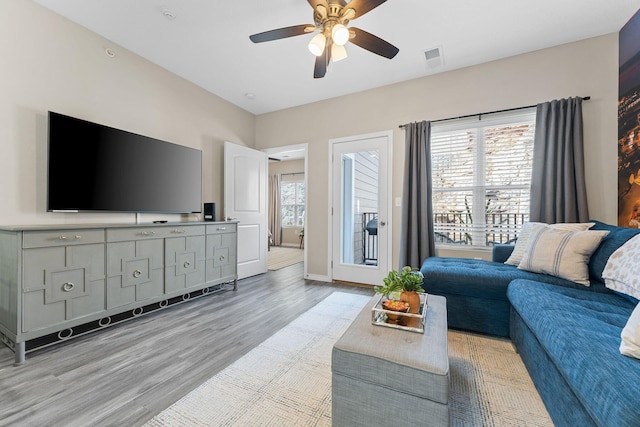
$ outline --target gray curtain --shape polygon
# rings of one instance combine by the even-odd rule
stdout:
[[[424,259],[435,255],[434,229],[433,220],[430,136],[431,129],[430,122],[424,121],[417,123],[411,123],[404,126],[405,134],[405,154],[400,242],[400,250],[399,269],[408,265],[415,268],[420,268]]]
[[[537,106],[531,190],[530,221],[551,223],[568,222],[586,222],[589,218],[586,192],[583,141],[582,99],[577,97],[542,103]]]
[[[281,214],[280,191],[280,177],[274,174],[269,176],[269,232],[271,233],[271,237],[274,246],[281,246]]]

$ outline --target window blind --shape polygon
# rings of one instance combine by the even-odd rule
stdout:
[[[528,219],[535,119],[535,109],[505,113],[494,116],[460,120],[454,122],[436,123],[432,126],[431,141],[434,224],[437,244],[456,244],[483,246],[514,241],[523,222]]]

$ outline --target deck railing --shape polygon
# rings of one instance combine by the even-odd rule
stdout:
[[[362,214],[363,255],[363,259],[365,264],[377,263],[378,255],[378,239],[377,230],[378,226],[377,221],[377,212],[369,212]]]
[[[486,215],[485,220],[485,224],[474,224],[471,215],[466,213],[434,213],[434,224],[436,244],[469,245],[478,245],[474,240],[481,242],[480,246],[492,246],[496,244],[507,244],[515,242],[523,223],[527,221],[528,215],[524,214],[502,213],[491,213]]]

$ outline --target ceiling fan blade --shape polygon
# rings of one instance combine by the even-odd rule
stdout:
[[[372,34],[358,28],[350,27],[349,30],[353,32],[355,36],[348,41],[362,48],[391,60],[399,51],[399,49],[386,41]]]
[[[355,19],[365,14],[387,1],[385,0],[351,0],[344,8],[345,13],[350,9],[354,10],[355,13],[351,19]]]
[[[325,76],[327,68],[326,63],[326,61],[323,53],[323,55],[316,57],[314,68],[314,79],[322,78]]]
[[[322,55],[316,57],[314,69],[314,79],[322,78],[325,76],[330,59],[330,55],[331,49],[329,44],[327,44],[322,54]]]
[[[249,37],[252,42],[257,43],[265,42],[274,40],[296,36],[309,33],[315,30],[315,25],[311,24],[302,24],[304,25],[299,25],[281,28],[263,32],[252,35]]]

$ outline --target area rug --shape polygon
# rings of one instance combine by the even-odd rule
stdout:
[[[268,270],[278,270],[304,261],[304,250],[296,248],[277,246],[272,246],[268,253]]]
[[[333,345],[368,301],[369,297],[339,292],[335,292],[221,372],[148,422],[145,426],[331,426],[331,350]],[[456,331],[449,331],[449,346],[451,382],[450,405],[452,426],[553,426],[524,366],[508,340],[494,339]]]

